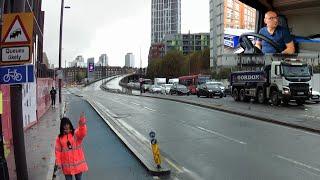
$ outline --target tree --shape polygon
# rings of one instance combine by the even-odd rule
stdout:
[[[185,75],[186,67],[186,59],[180,51],[173,50],[175,51],[171,51],[164,56],[161,65],[161,75],[168,78],[173,78]]]
[[[161,70],[160,68],[162,59],[152,59],[149,63],[149,64],[147,68],[147,72],[146,76],[151,79],[155,79],[153,78],[158,77]]]
[[[214,71],[212,75],[213,79],[221,80],[222,79],[228,79],[232,71],[231,68],[222,68],[218,71]]]
[[[81,82],[86,76],[87,75],[83,72],[77,71],[75,78],[75,79],[77,83],[81,83]]]

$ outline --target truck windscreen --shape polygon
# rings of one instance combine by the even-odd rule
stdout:
[[[301,66],[286,65],[282,65],[283,75],[287,77],[308,77],[310,76],[310,72],[308,66],[305,65]]]

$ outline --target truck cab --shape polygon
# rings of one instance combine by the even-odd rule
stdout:
[[[210,2],[211,8],[211,12],[210,27],[211,31],[210,66],[216,69],[227,67],[239,66],[243,69],[248,70],[257,69],[276,60],[279,61],[289,58],[302,60],[310,65],[315,66],[319,64],[320,58],[320,23],[318,23],[320,18],[320,0],[260,0],[238,0],[241,2],[255,9],[256,11],[254,29],[242,34],[239,38],[239,44],[243,51],[235,48],[226,48],[224,36],[226,34],[224,25],[226,18],[231,15],[224,12],[228,8],[227,1],[221,0],[211,0]],[[279,26],[283,27],[289,31],[293,37],[295,46],[295,53],[292,55],[282,55],[280,50],[274,54],[264,54],[254,46],[254,39],[259,38],[264,38],[259,34],[259,30],[265,26],[264,19],[265,13],[271,10],[274,11],[278,14],[279,22]],[[277,44],[270,42],[273,46],[277,46]]]
[[[265,98],[270,98],[272,103],[277,106],[281,101],[285,104],[288,104],[290,100],[295,100],[298,105],[302,104],[311,97],[312,90],[311,83],[312,76],[312,72],[311,68],[309,68],[308,64],[298,60],[294,59],[289,59],[282,61],[275,61],[271,63],[270,67],[267,66],[265,70],[267,74],[268,83],[270,86],[266,88],[265,93]]]

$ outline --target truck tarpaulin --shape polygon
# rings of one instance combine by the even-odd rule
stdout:
[[[266,74],[262,71],[247,71],[245,72],[235,72],[231,74],[231,83],[235,83],[250,82],[266,82]]]

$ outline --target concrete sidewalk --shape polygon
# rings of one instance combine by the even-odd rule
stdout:
[[[30,180],[52,180],[55,157],[54,153],[55,139],[59,132],[60,118],[64,113],[65,102],[60,104],[59,106],[58,102],[55,109],[50,108],[40,119],[38,123],[29,129],[25,133],[25,142],[26,154],[28,170],[28,175]]]

